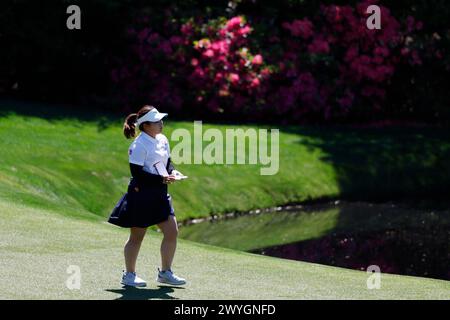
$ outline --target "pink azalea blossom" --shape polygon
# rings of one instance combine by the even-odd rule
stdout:
[[[184,24],[181,27],[181,32],[186,36],[191,35],[193,32],[193,28],[192,26],[189,22]]]
[[[316,39],[308,46],[308,50],[310,53],[317,54],[325,54],[329,53],[330,49],[328,42],[325,41],[320,39]]]
[[[240,78],[238,74],[234,73],[232,73],[229,75],[229,79],[231,83],[235,85],[236,84],[238,83]]]
[[[237,32],[238,35],[240,36],[244,36],[248,35],[251,31],[251,28],[249,26],[245,26],[242,28],[240,28]]]
[[[263,59],[261,55],[259,54],[258,54],[254,56],[252,60],[252,64],[255,65],[261,65],[263,63]]]
[[[313,33],[313,24],[309,21],[310,20],[306,18],[302,20],[294,20],[291,24],[287,23],[283,23],[283,27],[290,30],[293,36],[300,37],[304,39],[307,39],[311,37]]]
[[[198,59],[194,58],[192,58],[191,61],[191,65],[195,67],[195,65],[196,67],[199,63]]]
[[[251,83],[250,86],[251,88],[255,88],[260,86],[260,80],[258,78],[254,78]]]
[[[203,54],[203,56],[210,58],[212,58],[214,55],[214,51],[210,49],[206,50]]]
[[[150,31],[150,29],[149,28],[145,28],[138,33],[138,38],[141,42],[145,40],[147,37]]]
[[[234,17],[231,19],[226,23],[226,27],[228,30],[232,30],[236,29],[240,26],[242,22],[242,18],[239,16],[235,17]]]
[[[223,79],[224,76],[222,72],[218,72],[218,74],[217,72],[214,79],[217,83],[218,82]]]

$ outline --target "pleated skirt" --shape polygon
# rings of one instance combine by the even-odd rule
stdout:
[[[108,222],[115,225],[126,228],[137,227],[146,228],[160,223],[167,220],[171,214],[175,216],[171,195],[168,193],[168,189],[166,184],[142,187],[138,187],[132,177],[129,184],[127,192],[120,198],[108,218]]]

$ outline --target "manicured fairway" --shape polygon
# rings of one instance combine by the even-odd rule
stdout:
[[[119,283],[123,263],[122,247],[127,237],[126,231],[104,223],[66,217],[51,211],[36,209],[1,200],[0,209],[2,220],[0,224],[0,280],[3,284],[0,293],[0,299],[213,299],[450,299],[450,282],[446,281],[382,274],[380,289],[368,290],[366,283],[369,274],[363,272],[261,256],[180,240],[173,270],[190,280],[183,288],[160,286],[154,281],[156,268],[159,264],[159,246],[161,235],[150,230],[138,261],[138,271],[149,283],[147,288],[125,290]],[[69,290],[65,283],[70,276],[66,269],[71,265],[79,266],[81,273],[81,290]]]

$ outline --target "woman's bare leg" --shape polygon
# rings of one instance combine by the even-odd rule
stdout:
[[[175,254],[177,242],[178,231],[178,227],[177,222],[175,216],[170,215],[168,219],[158,225],[164,235],[161,245],[160,251],[161,253],[162,270],[167,270],[171,268],[172,262]]]
[[[136,267],[136,263],[138,255],[141,245],[143,239],[146,233],[147,228],[143,228],[132,227],[130,230],[130,235],[128,240],[124,248],[124,252],[126,268],[126,272],[135,272]]]

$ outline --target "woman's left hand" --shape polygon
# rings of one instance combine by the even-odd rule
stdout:
[[[172,183],[172,182],[176,181],[175,176],[173,175],[168,175],[170,176],[163,177],[163,183],[168,184]]]

